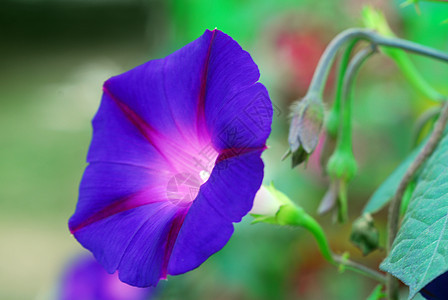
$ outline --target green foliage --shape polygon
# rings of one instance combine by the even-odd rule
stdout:
[[[363,210],[363,214],[368,213],[372,214],[377,212],[381,210],[391,199],[395,193],[402,178],[411,164],[415,159],[425,143],[423,141],[419,146],[411,152],[411,153],[394,171],[381,185],[374,193],[369,200]]]
[[[368,296],[367,300],[375,300],[384,299],[386,297],[385,293],[382,292],[383,286],[381,285],[377,285],[370,295]]]
[[[416,186],[400,229],[391,250],[390,254],[381,265],[381,269],[390,273],[402,281],[410,287],[409,299],[413,297],[423,287],[437,277],[448,270],[448,234],[448,174],[447,170],[448,164],[448,136],[445,131],[445,135],[432,155],[424,165],[416,182]]]
[[[236,40],[245,42],[253,40],[261,26],[272,17],[273,13],[279,13],[290,10],[298,6],[297,1],[291,0],[269,1],[261,1],[249,0],[245,1],[233,0],[217,0],[211,1],[195,0],[189,1],[169,0],[167,5],[171,15],[176,34],[177,43],[181,45],[194,39],[198,36],[202,34],[205,28],[212,29],[217,28],[232,36]]]

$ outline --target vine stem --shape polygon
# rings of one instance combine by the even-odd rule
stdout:
[[[379,282],[380,283],[385,284],[386,282],[386,276],[381,273],[366,266],[362,264],[355,262],[344,257],[336,254],[332,254],[332,257],[335,263],[335,264],[339,264],[344,266],[348,269],[371,278]]]
[[[338,147],[341,147],[345,151],[351,151],[352,144],[351,131],[351,114],[354,82],[357,74],[359,70],[362,65],[370,56],[376,52],[376,47],[373,43],[369,46],[361,50],[357,53],[350,62],[347,68],[346,73],[344,77],[342,91],[342,121],[339,128],[338,137]]]
[[[448,101],[443,106],[439,117],[430,136],[428,141],[406,172],[400,183],[389,207],[388,224],[388,247],[387,252],[389,254],[398,231],[399,225],[399,216],[401,203],[403,195],[409,183],[413,178],[417,171],[433,152],[437,146],[442,136],[448,121]],[[393,300],[398,299],[398,280],[388,273],[387,278],[387,287],[388,299]]]
[[[318,94],[321,98],[324,87],[330,68],[339,49],[347,42],[354,39],[366,40],[376,45],[401,49],[418,54],[448,62],[448,54],[437,50],[408,41],[397,38],[387,37],[382,36],[371,30],[358,28],[354,28],[345,30],[334,38],[327,47],[320,59],[315,71],[309,88],[307,94]]]
[[[440,106],[436,106],[429,109],[422,114],[418,119],[415,126],[413,134],[413,138],[412,138],[414,147],[415,146],[417,146],[419,139],[420,136],[423,130],[427,123],[440,114],[441,108]]]
[[[328,118],[326,125],[328,134],[333,138],[337,137],[339,124],[340,110],[342,100],[343,84],[344,78],[348,64],[349,64],[351,54],[353,50],[358,42],[358,39],[352,39],[343,53],[339,64],[338,77],[336,88],[335,98],[330,112]]]
[[[318,222],[304,211],[303,209],[290,203],[291,207],[287,205],[277,213],[277,222],[278,225],[289,225],[302,227],[310,232],[315,239],[322,255],[330,264],[337,266],[343,266],[350,270],[374,279],[384,284],[386,281],[386,277],[381,273],[357,262],[350,261],[348,257],[338,255],[333,253],[331,249],[326,236],[322,228]]]

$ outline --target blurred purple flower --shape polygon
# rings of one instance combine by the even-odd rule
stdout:
[[[260,157],[270,132],[272,117],[272,107],[266,88],[258,82],[259,76],[258,68],[249,55],[230,37],[218,30],[206,31],[201,37],[165,58],[151,61],[110,79],[104,83],[102,102],[93,122],[93,137],[87,159],[90,164],[86,168],[80,187],[79,200],[74,214],[69,221],[70,230],[81,244],[92,252],[110,274],[117,270],[122,281],[137,286],[154,286],[168,275],[175,275],[187,272],[197,267],[226,244],[233,232],[233,223],[240,221],[252,207],[254,197],[262,182],[264,165]]]
[[[426,300],[427,299],[433,300],[440,299],[446,299],[448,294],[448,272],[445,272],[426,285],[420,292]]]
[[[118,279],[118,274],[108,274],[104,269],[94,258],[89,255],[84,255],[79,257],[70,264],[63,275],[59,293],[58,300],[149,300],[154,291],[154,288],[141,288],[129,286]]]

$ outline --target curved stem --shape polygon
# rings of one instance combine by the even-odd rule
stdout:
[[[376,51],[375,45],[371,45],[357,53],[350,62],[345,73],[341,90],[341,102],[337,143],[335,151],[331,157],[329,162],[328,169],[329,174],[338,178],[339,191],[338,204],[338,219],[341,223],[345,222],[348,218],[347,191],[347,183],[355,176],[357,168],[352,149],[351,118],[351,113],[353,98],[353,87],[356,76],[361,66],[365,61],[369,57]]]
[[[388,254],[389,254],[398,231],[399,223],[399,215],[402,198],[407,186],[421,166],[432,153],[438,144],[443,134],[444,128],[446,127],[448,120],[448,101],[443,106],[441,113],[437,121],[427,143],[408,169],[400,183],[390,205],[388,219]],[[398,299],[398,281],[388,273],[387,290],[389,299],[392,300]]]
[[[344,79],[342,90],[342,98],[343,100],[342,105],[341,124],[339,128],[339,136],[338,143],[337,147],[341,150],[346,151],[352,151],[351,119],[351,114],[353,95],[353,91],[354,81],[357,74],[361,66],[370,56],[376,52],[376,47],[372,44],[371,46],[363,49],[355,55],[348,65],[346,73]]]
[[[322,228],[319,223],[310,216],[306,214],[302,214],[300,219],[295,225],[301,226],[308,230],[314,237],[323,256],[329,263],[334,263],[331,250],[326,236]]]
[[[349,44],[345,50],[341,58],[338,75],[337,87],[335,97],[329,116],[327,123],[327,131],[333,138],[337,136],[339,122],[341,102],[342,96],[344,78],[348,64],[349,64],[350,56],[354,48],[359,40],[354,38]]]
[[[284,206],[281,219],[283,222],[276,221],[278,225],[289,225],[302,227],[309,231],[313,236],[318,244],[319,249],[324,258],[330,263],[336,266],[341,265],[345,266],[348,269],[364,275],[379,281],[384,284],[386,279],[384,275],[379,272],[361,264],[349,260],[348,258],[334,254],[331,249],[326,236],[320,224],[310,216],[301,208],[294,206]],[[277,214],[277,218],[280,218],[281,209]]]
[[[408,41],[396,38],[384,37],[370,30],[355,28],[353,29],[349,29],[344,31],[335,37],[326,48],[317,66],[314,74],[307,94],[317,93],[321,97],[328,74],[335,57],[340,47],[348,41],[355,39],[367,40],[374,44],[388,47],[399,48],[411,52],[433,58],[448,62],[448,54],[437,50]]]
[[[387,283],[386,282],[386,277],[381,273],[366,266],[350,260],[345,258],[344,257],[339,255],[333,254],[333,259],[337,264],[341,264],[343,265],[348,269],[371,278],[383,284]]]
[[[386,277],[381,273],[366,266],[356,262],[352,261],[345,257],[334,254],[330,248],[328,241],[324,232],[320,225],[311,217],[308,215],[303,215],[300,219],[295,225],[301,226],[307,229],[314,237],[318,244],[319,249],[324,258],[330,263],[336,266],[341,265],[345,266],[348,269],[363,275],[374,279],[381,283],[386,284]]]

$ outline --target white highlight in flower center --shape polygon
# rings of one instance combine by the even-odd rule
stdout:
[[[204,183],[208,180],[210,176],[210,172],[209,172],[205,170],[201,170],[199,173],[199,175],[203,183]]]
[[[176,145],[175,149],[173,148],[169,155],[172,165],[174,166],[172,174],[167,183],[167,189],[166,196],[168,201],[178,206],[188,206],[197,196],[201,187],[210,177],[219,153],[213,148],[211,143],[193,147],[190,140],[190,143],[186,143],[181,147]]]

